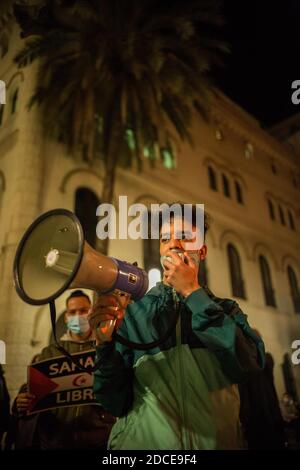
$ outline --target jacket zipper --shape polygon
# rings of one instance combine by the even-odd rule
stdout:
[[[185,383],[184,378],[184,368],[182,363],[181,346],[182,342],[181,341],[181,325],[182,317],[180,312],[177,324],[176,325],[176,338],[177,360],[178,367],[179,385],[179,399],[180,409],[182,424],[182,441],[184,450],[189,450],[189,440],[186,428],[186,419],[185,400],[186,398],[183,392],[183,384]],[[176,308],[180,308],[179,300],[174,292],[174,297],[176,304]]]

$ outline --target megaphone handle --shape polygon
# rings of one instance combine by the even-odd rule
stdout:
[[[101,322],[97,328],[96,329],[96,335],[98,340],[102,342],[106,342],[110,340],[112,336],[115,327],[116,321],[116,319],[111,319],[113,320],[108,320],[104,322]]]

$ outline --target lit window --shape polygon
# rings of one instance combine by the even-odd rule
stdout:
[[[174,156],[171,149],[169,148],[165,148],[161,149],[161,155],[163,163],[163,166],[168,169],[174,169],[175,167],[175,161]]]
[[[158,160],[159,158],[158,150],[156,144],[154,145],[150,145],[144,146],[143,150],[143,154],[145,158],[148,158],[152,160]]]
[[[250,159],[252,158],[254,154],[254,150],[253,145],[249,142],[247,142],[245,146],[245,151],[244,149],[246,159]]]
[[[219,128],[217,128],[215,132],[215,136],[218,141],[224,140],[223,139],[223,133],[221,129]]]
[[[136,147],[135,138],[134,133],[132,129],[127,129],[126,132],[126,139],[128,146],[131,150],[134,150]]]

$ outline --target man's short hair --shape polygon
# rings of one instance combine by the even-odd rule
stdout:
[[[195,228],[196,226],[197,220],[196,216],[197,214],[196,210],[197,208],[196,204],[191,204],[192,224]],[[204,211],[204,240],[207,231],[209,228],[209,218],[208,214]],[[178,202],[174,202],[170,204],[168,204],[169,206],[170,207],[174,205],[178,205],[181,209],[182,217],[184,214],[184,203]],[[159,229],[161,230],[163,218],[163,212],[162,210],[159,214]],[[170,214],[170,218],[171,220],[174,218],[174,214],[173,210]]]
[[[91,301],[88,295],[86,294],[81,290],[74,290],[66,300],[66,305],[68,305],[69,300],[72,298],[80,297],[84,297],[88,299],[89,303],[91,303]]]

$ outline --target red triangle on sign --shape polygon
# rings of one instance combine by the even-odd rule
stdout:
[[[31,408],[40,400],[45,396],[51,393],[54,389],[58,387],[58,384],[53,381],[34,367],[29,367],[29,387],[30,393],[36,396],[36,399],[32,403]]]

